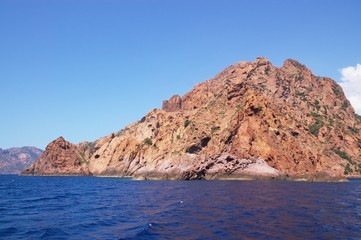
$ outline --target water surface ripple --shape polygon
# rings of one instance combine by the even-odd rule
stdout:
[[[7,239],[361,239],[361,180],[352,180],[347,183],[313,183],[278,181],[135,181],[113,178],[77,177],[21,177],[14,175],[0,175],[0,239]]]

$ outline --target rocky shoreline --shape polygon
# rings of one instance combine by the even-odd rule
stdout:
[[[338,84],[332,79],[316,76],[305,66],[292,59],[287,59],[281,67],[275,67],[265,58],[258,58],[253,62],[240,62],[230,66],[211,79],[197,85],[189,92],[183,96],[176,95],[164,101],[162,109],[153,109],[140,120],[119,131],[92,142],[73,144],[60,137],[49,144],[41,157],[21,174],[26,175],[83,175],[106,176],[126,176],[138,179],[176,179],[180,180],[245,179],[264,179],[304,181],[340,181],[350,176],[355,177],[361,176],[361,117],[357,115]]]
[[[339,177],[331,176],[323,174],[316,175],[302,176],[280,176],[274,177],[268,176],[246,175],[247,174],[231,175],[219,175],[211,177],[207,177],[198,179],[182,179],[181,176],[169,175],[158,173],[147,173],[143,175],[139,176],[133,176],[111,175],[70,175],[62,174],[64,175],[54,174],[48,174],[36,175],[34,176],[47,177],[88,177],[111,178],[115,178],[135,180],[148,181],[186,181],[190,180],[195,181],[284,181],[307,182],[348,182],[348,179],[359,178],[359,176],[346,178],[344,177]],[[35,175],[18,174],[21,176],[26,177],[31,177]]]

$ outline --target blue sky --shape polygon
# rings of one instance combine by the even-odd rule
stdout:
[[[330,77],[340,82],[353,82],[342,76],[342,68],[355,67],[361,63],[361,0],[301,0],[297,1],[273,0],[244,1],[239,0],[50,0],[0,0],[0,102],[1,106],[0,125],[0,148],[30,145],[45,148],[48,143],[61,135],[74,144],[85,140],[92,141],[119,130],[128,124],[139,119],[152,109],[161,107],[162,101],[175,94],[184,94],[196,84],[210,78],[229,65],[242,60],[252,61],[259,56],[267,57],[275,66],[281,66],[286,57],[296,59],[310,68],[317,75]]]

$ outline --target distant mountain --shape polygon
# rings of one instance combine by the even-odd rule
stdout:
[[[23,147],[19,148],[12,148],[6,149],[4,150],[0,148],[0,174],[18,174],[30,165],[42,155],[43,151],[40,149],[33,147]]]
[[[76,145],[59,138],[48,145],[43,155],[33,164],[22,173],[25,175],[87,175],[132,177],[140,179],[231,179],[258,178],[306,180],[335,180],[347,177],[361,177],[361,116],[357,115],[338,84],[330,78],[316,76],[305,66],[294,60],[287,59],[281,67],[275,67],[266,58],[258,58],[253,62],[239,62],[225,69],[214,78],[198,84],[189,92],[183,96],[176,95],[163,102],[163,109],[154,109],[139,121],[129,125],[117,133],[111,134],[92,143],[86,142]]]

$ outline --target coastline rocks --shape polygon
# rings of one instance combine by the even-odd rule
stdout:
[[[45,174],[63,174],[132,177],[146,179],[260,179],[305,179],[309,181],[319,179],[339,179],[351,176],[361,176],[361,117],[357,115],[344,94],[341,87],[332,79],[316,76],[303,65],[294,60],[287,59],[282,67],[275,67],[265,58],[258,58],[253,62],[241,62],[230,66],[213,78],[197,85],[183,97],[176,95],[164,102],[162,109],[155,109],[151,111],[139,121],[131,124],[117,133],[113,133],[92,143],[87,142],[76,145],[65,143],[60,139],[49,145],[43,156],[23,173],[38,175]]]
[[[45,151],[41,157],[37,161],[24,171],[23,170],[22,175],[91,175],[88,167],[86,163],[86,159],[84,159],[79,151],[77,146],[66,141],[63,137],[59,137],[48,145]]]

